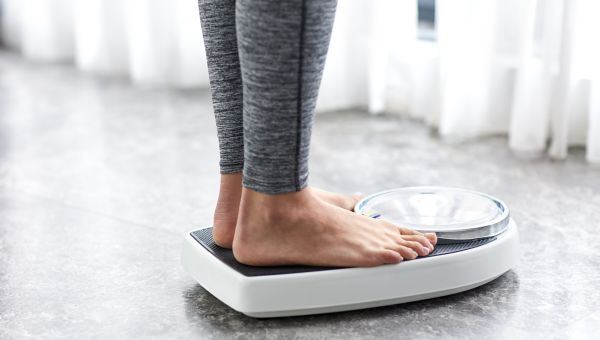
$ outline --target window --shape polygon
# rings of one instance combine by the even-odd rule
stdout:
[[[418,38],[422,40],[429,40],[433,41],[436,40],[435,22],[435,18],[436,0],[418,0]]]

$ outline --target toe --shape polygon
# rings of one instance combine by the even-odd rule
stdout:
[[[355,206],[358,201],[358,200],[351,196],[340,195],[340,199],[343,203],[343,207],[348,210],[353,211]]]
[[[404,240],[417,242],[421,244],[422,247],[426,247],[431,251],[434,247],[430,240],[424,235],[403,235],[402,237]]]
[[[428,239],[430,243],[434,246],[437,244],[437,235],[434,233],[427,233],[423,235]]]
[[[434,248],[437,243],[437,237],[435,233],[423,233],[410,229],[405,228],[401,228],[399,227],[400,234],[404,236],[404,235],[409,236],[407,235],[420,236],[424,236]],[[422,243],[424,242],[418,241]]]
[[[393,250],[388,249],[384,249],[380,254],[380,258],[383,263],[388,264],[393,264],[401,262],[404,258],[399,253]]]
[[[396,250],[404,259],[408,260],[412,260],[418,257],[418,253],[411,249],[411,248],[404,246],[399,246]]]
[[[363,197],[361,194],[354,194],[349,197],[351,208],[350,210],[354,211],[354,208],[356,205]]]
[[[431,251],[432,250],[428,247],[424,246],[419,242],[415,241],[408,241],[406,239],[402,245],[408,247],[421,256],[427,256]]]

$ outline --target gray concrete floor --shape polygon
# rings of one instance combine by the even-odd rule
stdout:
[[[442,142],[420,124],[388,116],[369,116],[358,111],[319,115],[315,126],[311,162],[312,184],[331,190],[369,193],[389,188],[412,185],[446,185],[470,188],[490,193],[507,201],[520,227],[522,253],[520,266],[490,284],[462,294],[403,305],[325,315],[279,319],[255,320],[233,311],[205,291],[183,272],[178,261],[183,234],[192,228],[209,224],[217,191],[218,169],[216,134],[207,90],[181,91],[147,90],[131,87],[125,80],[105,79],[79,73],[68,66],[45,66],[28,63],[6,53],[0,54],[0,339],[42,338],[170,338],[435,338],[595,338],[600,319],[600,232],[600,170],[584,163],[582,150],[574,150],[567,161],[521,159],[506,149],[506,138],[498,137],[459,142]]]

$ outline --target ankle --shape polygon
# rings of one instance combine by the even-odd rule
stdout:
[[[296,220],[302,216],[311,203],[311,195],[308,189],[304,189],[298,192],[274,195],[261,193],[247,188],[243,188],[242,193],[238,218],[238,224],[248,224],[261,223],[267,225],[289,224],[290,221]]]
[[[242,176],[242,172],[238,172],[234,173],[229,173],[221,174],[220,177],[220,188],[228,190],[237,189],[241,190]]]

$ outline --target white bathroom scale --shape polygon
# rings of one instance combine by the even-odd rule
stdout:
[[[325,313],[383,306],[432,298],[462,292],[490,282],[516,266],[518,259],[518,240],[517,225],[510,217],[508,208],[503,202],[489,195],[463,189],[439,187],[411,187],[391,190],[375,194],[362,199],[355,207],[355,212],[375,218],[384,218],[400,226],[426,232],[437,232],[438,243],[430,255],[399,263],[367,268],[344,268],[301,266],[258,267],[241,264],[236,261],[231,250],[218,247],[212,239],[212,227],[207,227],[189,232],[185,237],[182,255],[183,268],[203,287],[217,298],[235,310],[252,317],[277,317]]]

